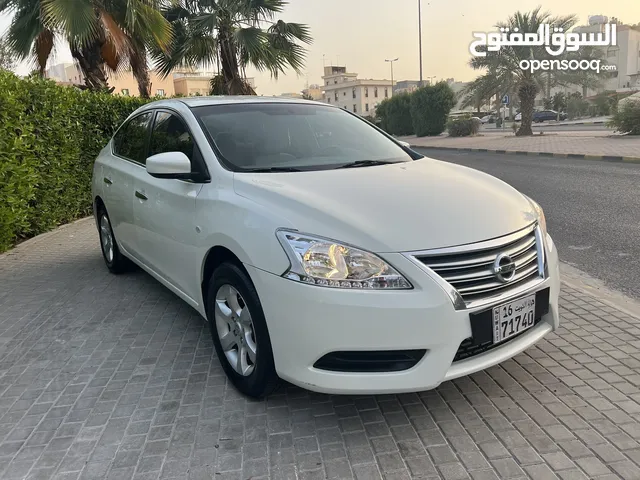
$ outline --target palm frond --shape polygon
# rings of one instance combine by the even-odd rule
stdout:
[[[58,28],[66,33],[71,41],[83,45],[89,43],[100,35],[100,29],[99,16],[92,0],[41,0],[44,23],[54,28]]]
[[[54,45],[54,35],[52,31],[44,28],[37,37],[33,44],[33,49],[40,71],[41,75],[43,75],[50,55]]]

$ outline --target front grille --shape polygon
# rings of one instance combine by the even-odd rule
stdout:
[[[512,235],[504,244],[492,242],[490,246],[475,248],[472,244],[468,250],[435,255],[423,254],[415,255],[418,259],[455,288],[467,304],[499,295],[533,281],[541,276],[538,261],[536,230],[532,229],[525,232],[514,239]],[[492,269],[494,263],[499,254],[506,254],[515,262],[516,266],[515,274],[511,280],[504,282],[497,278]]]

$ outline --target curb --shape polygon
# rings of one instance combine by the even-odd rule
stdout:
[[[425,149],[444,150],[463,151],[480,152],[502,154],[524,155],[535,156],[546,156],[558,158],[568,158],[603,161],[612,162],[635,163],[640,164],[640,157],[601,155],[564,153],[544,152],[538,152],[514,150],[494,149],[463,147],[438,146],[428,145],[430,146],[410,145],[411,149]]]
[[[559,124],[548,124],[544,126],[548,127],[563,127],[567,126],[584,125],[602,125],[606,123],[606,121],[596,121],[592,122],[582,122],[567,124],[563,123]],[[541,124],[539,124],[532,124],[537,126]]]

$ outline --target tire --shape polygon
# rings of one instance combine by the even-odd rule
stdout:
[[[207,316],[215,349],[219,360],[227,376],[236,389],[249,397],[262,398],[273,392],[279,383],[274,363],[271,342],[263,310],[255,287],[246,273],[236,265],[231,263],[223,263],[213,273],[207,294]]]
[[[130,260],[123,256],[119,249],[111,224],[109,217],[105,209],[101,208],[98,212],[98,223],[100,243],[103,258],[107,267],[111,273],[116,274],[124,273],[130,270],[132,265]]]

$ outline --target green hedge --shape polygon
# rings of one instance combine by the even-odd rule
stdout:
[[[449,136],[454,137],[469,136],[473,136],[477,134],[481,126],[481,122],[478,118],[472,117],[463,117],[465,118],[449,119],[447,123],[447,129]]]
[[[450,111],[456,104],[456,98],[455,94],[449,85],[445,82],[439,82],[432,86],[425,86],[418,89],[411,94],[411,116],[413,120],[414,131],[416,136],[420,137],[427,136],[436,136],[444,132]]]
[[[632,135],[640,135],[640,100],[632,99],[628,99],[618,106],[614,114],[609,122],[609,126],[614,127],[618,132],[625,133]]]
[[[376,108],[376,115],[380,120],[380,126],[389,134],[402,136],[407,135],[412,135],[414,131],[411,115],[410,104],[410,93],[401,93],[392,96],[391,98],[383,100]]]
[[[93,162],[120,123],[146,101],[136,97],[113,96],[107,93],[95,93],[57,85],[53,81],[34,78],[21,79],[9,72],[0,71],[0,182],[0,252],[6,250],[22,239],[31,237],[88,214],[91,210],[91,179]]]
[[[380,122],[381,127],[389,134],[401,136],[414,134],[418,136],[438,135],[444,131],[450,111],[456,104],[456,95],[446,82],[440,82],[435,85],[422,87],[410,93],[393,94],[392,98],[383,101],[376,107],[376,116]]]

